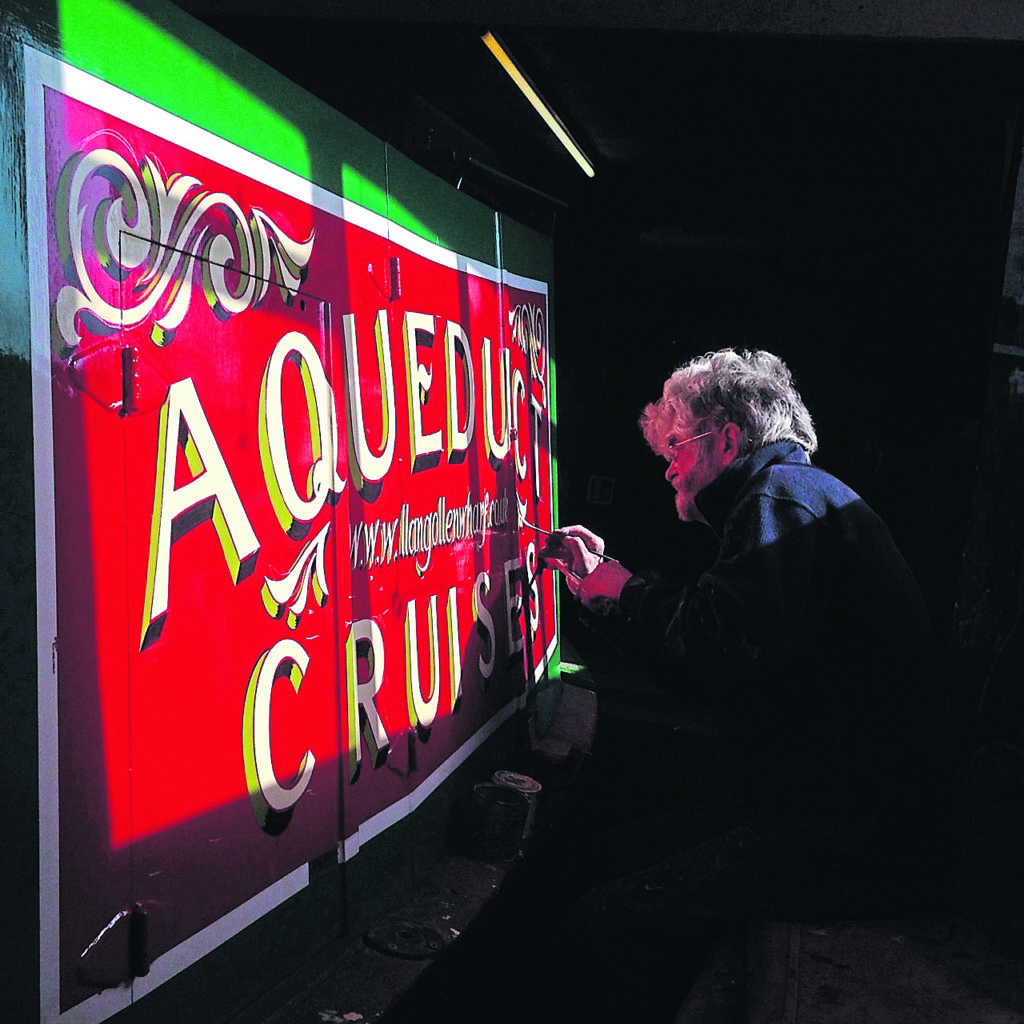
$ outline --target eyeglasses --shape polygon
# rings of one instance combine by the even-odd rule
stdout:
[[[682,447],[695,441],[711,435],[714,431],[706,431],[702,433],[685,439],[670,441],[666,446],[669,453],[667,457],[671,462],[677,456],[679,451]]]

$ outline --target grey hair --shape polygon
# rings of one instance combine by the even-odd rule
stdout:
[[[744,454],[778,441],[791,441],[800,445],[811,455],[817,448],[817,439],[811,417],[793,382],[789,369],[781,359],[766,351],[737,351],[727,348],[694,359],[674,371],[665,383],[662,398],[644,408],[639,422],[646,440],[654,451],[664,455],[670,434],[678,431],[684,420],[690,427],[711,422],[718,428],[732,421],[742,429]]]

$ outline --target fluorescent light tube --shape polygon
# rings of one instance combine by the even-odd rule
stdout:
[[[579,165],[588,177],[594,177],[595,173],[593,165],[572,137],[559,118],[539,94],[513,57],[493,33],[488,32],[481,37],[484,43],[562,144]]]

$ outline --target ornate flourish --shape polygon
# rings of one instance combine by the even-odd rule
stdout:
[[[304,545],[288,573],[280,579],[266,578],[260,594],[267,612],[275,619],[285,616],[288,627],[295,630],[306,606],[308,593],[311,589],[315,599],[321,607],[325,605],[328,593],[325,557],[325,548],[331,524],[327,523],[318,533]]]
[[[546,372],[545,352],[546,336],[546,320],[544,311],[540,306],[520,304],[509,310],[509,322],[512,329],[513,341],[530,360],[533,379],[542,382]]]
[[[246,213],[229,195],[204,189],[197,178],[176,172],[165,177],[154,157],[137,158],[126,141],[119,139],[122,152],[100,147],[76,152],[66,162],[59,177],[54,211],[58,251],[67,285],[60,290],[55,307],[57,343],[65,356],[80,344],[79,314],[90,331],[107,335],[119,327],[136,326],[153,316],[152,341],[166,346],[188,311],[198,267],[203,296],[215,315],[222,320],[261,303],[271,283],[278,286],[286,302],[293,299],[305,275],[312,252],[315,231],[304,242],[291,238],[265,213],[255,206]]]

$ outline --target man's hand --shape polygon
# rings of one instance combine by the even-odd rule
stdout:
[[[559,529],[550,535],[540,554],[543,566],[560,570],[564,575],[570,591],[591,611],[606,613],[617,602],[622,586],[633,575],[619,563],[604,556],[605,541],[583,526],[574,525]]]
[[[605,614],[617,605],[623,587],[633,574],[618,562],[613,560],[607,560],[600,564],[580,582],[576,592],[577,599],[590,611]]]
[[[563,527],[550,534],[539,555],[545,567],[558,569],[565,575],[573,592],[573,580],[577,584],[584,577],[594,570],[602,560],[605,545],[604,540],[581,525]]]

